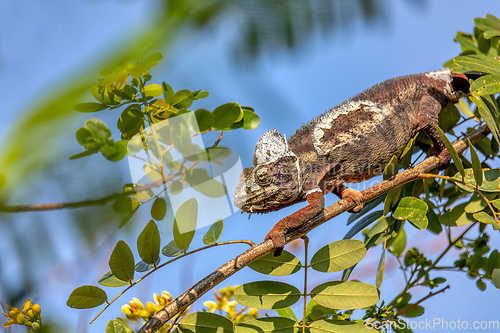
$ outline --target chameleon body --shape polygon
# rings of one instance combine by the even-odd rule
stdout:
[[[344,183],[364,181],[380,173],[393,155],[399,156],[417,131],[424,130],[433,142],[432,152],[439,156],[442,165],[449,163],[450,157],[434,126],[438,121],[438,114],[447,104],[457,102],[463,93],[468,93],[469,83],[467,75],[451,73],[448,69],[399,77],[387,80],[368,89],[324,113],[301,127],[288,140],[274,129],[263,134],[256,144],[253,161],[254,167],[247,168],[242,172],[235,194],[235,205],[245,212],[254,213],[265,213],[283,208],[307,200],[308,205],[278,222],[265,238],[273,241],[276,255],[280,255],[285,243],[285,234],[323,212],[324,206],[324,195],[331,191],[345,200],[353,200],[357,205],[352,211],[361,211],[362,193],[345,187]]]

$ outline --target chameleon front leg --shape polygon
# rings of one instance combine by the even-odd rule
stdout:
[[[348,211],[351,213],[357,213],[361,211],[363,207],[363,205],[362,201],[363,197],[362,193],[356,190],[349,188],[342,184],[336,186],[332,189],[332,193],[336,194],[337,196],[343,200],[349,199],[353,201],[356,205],[357,206],[352,209]]]
[[[271,230],[266,236],[265,240],[271,239],[273,241],[274,249],[274,256],[280,256],[283,250],[285,243],[285,237],[287,232],[296,228],[310,220],[319,214],[324,210],[324,198],[322,190],[318,187],[307,192],[306,197],[308,204],[307,206],[288,216],[280,220]]]
[[[419,129],[423,129],[430,138],[433,143],[433,147],[428,151],[428,155],[436,155],[439,157],[440,163],[439,169],[444,169],[449,165],[451,158],[444,144],[435,127],[438,123],[438,115],[442,108],[443,108],[441,103],[430,95],[424,95],[421,100],[419,106]]]

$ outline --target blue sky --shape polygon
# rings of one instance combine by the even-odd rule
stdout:
[[[474,17],[482,17],[488,13],[500,15],[500,5],[490,1],[478,1],[473,5],[468,1],[425,1],[419,6],[416,1],[385,1],[385,19],[372,26],[357,20],[348,31],[341,30],[325,35],[317,34],[293,53],[281,52],[274,55],[262,55],[254,63],[238,63],[230,56],[231,38],[231,22],[225,22],[218,29],[174,43],[167,57],[153,74],[160,81],[167,81],[176,89],[209,90],[212,95],[198,106],[212,107],[230,101],[252,106],[261,117],[261,126],[253,131],[237,131],[226,133],[222,143],[238,152],[244,166],[250,166],[255,142],[267,130],[274,128],[289,136],[303,123],[370,86],[391,77],[439,69],[445,61],[459,53],[459,47],[453,40],[456,30],[471,32]],[[46,95],[48,87],[60,85],[106,55],[146,20],[156,1],[82,1],[68,2],[55,0],[46,2],[0,2],[0,77],[4,98],[1,111],[0,138],[25,109]],[[422,318],[443,318],[447,320],[496,320],[498,292],[491,284],[484,293],[477,290],[473,281],[459,273],[446,273],[452,289],[424,303],[427,312]],[[173,265],[125,295],[119,303],[123,304],[135,294],[148,302],[153,292],[167,290],[175,296],[244,248],[213,250]],[[71,310],[65,307],[66,297],[73,288],[83,284],[93,284],[103,267],[96,268],[92,259],[85,262],[79,271],[92,271],[89,275],[81,276],[69,283],[56,280],[58,267],[75,267],[75,257],[64,253],[62,261],[42,269],[49,282],[39,288],[39,301],[47,317],[62,312],[70,331],[80,329],[97,312]],[[275,222],[297,210],[299,205],[264,216],[253,216],[250,221],[238,213],[225,220],[224,240],[246,238],[256,242],[262,239]],[[346,229],[347,215],[337,218],[311,232],[311,253],[328,243],[342,238]],[[412,233],[407,246],[416,246],[432,258],[445,244],[445,239],[433,249],[425,244],[435,244],[435,237],[426,231]],[[357,278],[372,284],[379,254],[376,249],[369,255]],[[388,272],[382,288],[388,299],[402,286],[401,273],[396,269]],[[246,268],[221,285],[239,284],[255,279],[268,279]],[[106,321],[119,315],[119,306],[113,306],[89,328],[88,332],[103,332]],[[134,237],[117,232],[117,239],[103,246],[109,250],[120,237],[129,237],[130,243],[134,243]],[[337,276],[315,275],[311,276],[310,285]],[[301,276],[282,279],[301,286]],[[424,296],[429,292],[424,289],[416,292],[414,300]],[[332,195],[327,197],[327,205],[337,199]],[[55,212],[54,218],[63,219],[65,214]],[[103,250],[100,265],[109,254]],[[161,236],[169,237],[166,225]],[[63,230],[64,235],[71,235],[71,230]],[[75,153],[79,151],[75,142],[73,147]],[[69,253],[79,252],[76,246]],[[202,307],[199,301],[194,309]],[[210,292],[204,299],[212,298]],[[388,267],[395,262],[388,260]],[[144,225],[138,222],[138,230]]]

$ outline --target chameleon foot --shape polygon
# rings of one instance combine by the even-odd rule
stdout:
[[[443,149],[440,153],[435,150],[433,146],[428,150],[427,155],[430,156],[437,156],[439,159],[439,163],[438,170],[443,170],[447,168],[450,164],[451,160],[451,158],[447,149]]]
[[[274,256],[276,257],[280,256],[283,250],[285,244],[285,240],[284,233],[280,231],[272,229],[266,236],[265,239],[266,240],[272,239],[274,247]]]
[[[362,201],[363,197],[362,193],[356,190],[345,187],[342,191],[341,196],[342,200],[348,199],[352,200],[356,205],[357,206],[352,209],[348,211],[351,213],[357,213],[361,211],[363,207],[363,205]]]

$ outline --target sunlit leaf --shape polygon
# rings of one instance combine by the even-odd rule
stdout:
[[[149,84],[144,87],[144,91],[147,97],[151,97],[153,98],[161,96],[163,94],[163,90],[161,85],[157,84]]]
[[[162,254],[168,257],[174,257],[182,254],[183,252],[183,250],[176,245],[175,240],[170,241],[167,245],[163,247],[162,252]]]
[[[184,202],[178,209],[175,215],[173,234],[176,245],[186,252],[189,247],[194,236],[197,224],[198,208],[198,203],[195,198],[191,198]]]
[[[372,333],[379,332],[365,325],[351,321],[335,320],[322,319],[313,322],[309,325],[311,333],[366,333],[364,332]]]
[[[445,211],[439,218],[440,223],[447,226],[461,226],[469,224],[474,221],[468,216],[473,217],[465,213],[464,209],[467,204],[466,202],[461,204],[454,207],[450,210]]]
[[[258,127],[260,123],[260,117],[254,112],[246,110],[243,110],[243,115],[244,113],[243,120],[243,129],[250,130],[254,129]]]
[[[385,267],[385,256],[386,252],[385,248],[384,248],[381,255],[378,266],[376,276],[376,287],[379,288],[380,288],[381,284],[382,284],[384,275]]]
[[[133,332],[126,322],[122,319],[118,318],[108,321],[108,324],[107,322],[105,333],[133,333]]]
[[[156,224],[153,220],[150,220],[139,235],[137,239],[137,247],[139,255],[144,262],[148,264],[152,264],[156,263],[159,257],[160,249],[160,236],[158,228]]]
[[[203,237],[203,243],[207,245],[210,245],[216,242],[220,236],[222,232],[223,228],[223,222],[221,219],[217,219],[210,227]]]
[[[76,288],[72,291],[68,299],[66,304],[70,307],[79,309],[92,308],[100,305],[107,301],[107,296],[105,292],[101,289],[94,286],[87,285]]]
[[[364,242],[357,240],[345,239],[347,240],[342,240],[331,243],[323,247],[316,252],[312,258],[310,264],[313,269],[323,272],[334,272],[344,270],[358,263],[366,254],[366,250]]]
[[[134,272],[135,264],[133,254],[129,246],[121,239],[116,245],[110,257],[109,261],[109,265],[113,274],[115,275],[115,277],[123,281],[127,281],[132,282],[134,277]]]
[[[400,220],[407,220],[420,230],[426,229],[428,222],[426,214],[428,209],[427,204],[423,201],[417,198],[413,197],[405,197],[401,199],[401,200],[393,215],[394,218]]]
[[[82,103],[75,105],[75,110],[79,112],[86,113],[91,113],[104,110],[108,108],[108,106],[104,104],[100,103],[92,102],[84,102],[86,103]]]
[[[383,173],[383,179],[386,180],[397,174],[399,169],[398,160],[397,156],[394,155],[385,167]]]
[[[128,282],[120,280],[114,276],[112,272],[110,271],[109,271],[103,275],[98,281],[98,283],[104,286],[109,287],[121,287],[129,284]]]
[[[434,125],[445,146],[455,165],[462,176],[465,176],[465,173],[463,165],[461,160],[458,154],[455,150],[452,144],[442,130],[436,125]]]
[[[479,188],[482,192],[500,192],[500,181],[499,183],[500,174],[499,169],[489,169],[483,171],[483,182]],[[459,182],[456,182],[456,185],[462,189],[469,192],[473,192],[476,187],[476,182],[473,171],[471,168],[465,170],[465,176],[464,181],[465,185]],[[457,173],[454,178],[460,181],[462,181],[461,175]]]
[[[246,321],[235,326],[235,333],[262,333],[266,332],[293,333],[299,333],[299,326],[294,320],[286,318],[278,317],[264,317],[253,320]]]
[[[197,313],[192,313],[185,316],[179,321],[179,326],[180,330],[184,333],[206,332],[229,333],[234,332],[234,326],[232,322],[228,319],[222,316],[213,313],[205,312],[195,312]]]
[[[158,197],[153,203],[152,207],[151,208],[151,217],[156,220],[159,221],[163,220],[166,214],[167,210],[167,203],[165,199],[161,197]]]
[[[370,306],[378,302],[379,300],[379,293],[376,287],[365,283],[353,281],[347,281],[343,282],[339,281],[332,281],[316,286],[311,292],[311,298],[317,302],[317,303],[326,307],[337,309],[357,309]]]
[[[300,298],[300,292],[296,287],[282,282],[272,281],[259,281],[255,282],[247,283],[236,288],[234,292],[234,299],[239,303],[243,305],[259,309],[276,309],[290,306],[296,303]]]
[[[500,76],[500,66],[499,62],[495,59],[491,57],[479,54],[473,54],[475,55],[458,56],[453,59],[456,65],[472,71],[477,71],[499,76]]]
[[[500,77],[492,75],[485,75],[475,80],[470,87],[470,90],[473,95],[479,96],[488,95],[492,95],[500,92]]]
[[[239,121],[243,116],[243,112],[241,108],[237,103],[233,102],[234,103],[229,103],[219,106],[213,111],[213,115],[214,119],[213,127],[219,130],[225,129],[229,127],[233,124]]]
[[[277,257],[270,253],[263,257],[249,264],[248,267],[258,272],[269,275],[274,276],[283,276],[293,274],[297,272],[301,269],[301,264],[298,258],[291,253],[287,251],[283,251],[281,255]]]
[[[195,111],[196,120],[199,128],[199,132],[204,132],[209,130],[212,128],[213,124],[213,114],[209,111],[205,109],[199,109]]]

